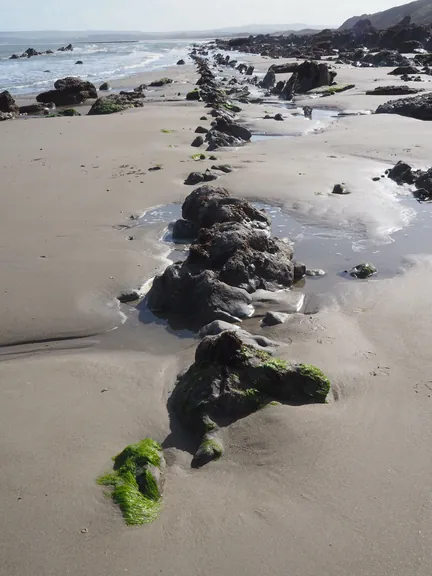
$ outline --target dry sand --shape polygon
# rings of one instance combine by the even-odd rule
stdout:
[[[432,569],[431,489],[432,397],[430,344],[432,260],[427,254],[413,258],[403,275],[366,282],[335,282],[327,306],[314,315],[294,314],[286,326],[266,330],[265,335],[289,344],[281,349],[284,358],[314,363],[328,373],[334,387],[329,405],[294,407],[273,405],[225,429],[226,456],[198,471],[190,469],[192,445],[177,430],[171,433],[166,402],[178,371],[191,363],[196,342],[192,337],[180,339],[160,326],[140,325],[131,318],[124,324],[114,297],[122,290],[138,287],[164,265],[161,245],[156,242],[161,226],[147,230],[115,228],[135,223],[127,218],[153,206],[183,199],[189,191],[182,179],[198,165],[191,159],[193,132],[205,110],[203,104],[148,102],[143,109],[106,117],[35,119],[2,123],[1,155],[0,274],[1,311],[0,414],[0,575],[8,576],[79,574],[98,576],[274,575],[311,576],[429,576]],[[404,204],[395,189],[377,186],[370,179],[401,158],[421,167],[430,166],[432,147],[429,125],[415,120],[381,115],[339,119],[322,133],[252,143],[240,149],[215,153],[237,170],[217,181],[235,193],[277,201],[310,221],[341,229],[359,228],[368,239],[386,240],[393,229],[407,225]],[[120,514],[95,483],[96,477],[110,468],[110,458],[128,444],[149,436],[165,444],[168,465],[164,505],[160,518],[151,525],[127,529]],[[373,76],[385,80],[385,70],[340,70],[340,77],[355,78],[356,91],[313,102],[317,105],[354,109],[372,108],[387,99],[363,96]],[[188,90],[192,69],[163,73],[179,75],[167,98]],[[328,195],[334,183],[343,181],[354,190],[350,196],[336,198]],[[253,126],[259,115],[255,106],[245,107],[242,119]],[[270,61],[252,60],[265,71]],[[154,164],[164,164],[160,172],[147,172]]]

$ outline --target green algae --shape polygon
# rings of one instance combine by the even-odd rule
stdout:
[[[57,115],[60,116],[70,117],[75,116],[81,116],[81,115],[77,110],[73,108],[69,108],[58,112]]]
[[[115,471],[99,477],[97,481],[99,485],[112,487],[111,497],[120,508],[127,525],[140,525],[151,522],[157,518],[161,507],[161,493],[156,479],[150,468],[160,468],[162,461],[162,448],[153,440],[148,438],[125,448],[120,454],[113,458]]]
[[[267,368],[273,369],[279,371],[285,371],[289,369],[290,368],[290,364],[286,361],[276,358],[271,357],[263,363],[263,366]]]
[[[161,133],[168,134],[170,134],[174,132],[174,130],[170,129],[161,129]]]
[[[206,155],[201,153],[198,153],[191,156],[191,158],[195,161],[205,160],[206,159]]]
[[[214,438],[206,438],[201,444],[199,450],[209,455],[213,456],[214,459],[219,459],[223,454],[223,447],[221,443]]]
[[[297,373],[304,379],[310,382],[312,386],[309,388],[305,386],[305,393],[309,393],[313,397],[315,401],[324,403],[328,394],[330,391],[331,385],[330,381],[320,369],[310,364],[299,364],[297,367]]]

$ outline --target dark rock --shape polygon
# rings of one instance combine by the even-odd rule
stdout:
[[[276,78],[275,73],[274,71],[270,69],[266,74],[264,78],[260,84],[262,88],[266,89],[270,89],[274,87],[276,83]]]
[[[424,91],[423,89],[418,89],[410,87],[406,85],[395,85],[393,86],[381,86],[377,87],[373,90],[366,92],[366,95],[404,95],[415,94]]]
[[[140,294],[136,291],[131,291],[133,292],[122,293],[119,297],[118,295],[118,300],[122,303],[128,303],[139,300],[140,298]]]
[[[100,85],[99,90],[102,91],[109,91],[111,88],[110,84],[108,82],[104,82],[104,83]]]
[[[216,130],[210,130],[206,137],[208,144],[207,150],[212,151],[222,147],[234,147],[242,145],[244,142],[233,136],[220,132]]]
[[[151,82],[150,85],[152,87],[162,87],[169,84],[173,83],[173,80],[168,78],[162,78],[162,79]]]
[[[45,103],[52,102],[58,106],[63,106],[79,104],[90,98],[97,98],[97,92],[96,88],[92,83],[73,77],[67,77],[56,81],[54,85],[55,89],[39,94],[36,99],[38,102]]]
[[[393,70],[393,71],[389,72],[389,75],[403,75],[408,74],[406,75],[415,74],[419,74],[420,72],[418,69],[410,65],[403,65],[405,66],[400,66]]]
[[[295,69],[295,71],[282,92],[282,96],[289,101],[295,93],[304,93],[322,86],[330,86],[333,82],[337,74],[336,72],[330,70],[327,64],[314,62],[315,61],[305,61]]]
[[[417,174],[416,186],[419,190],[426,191],[429,196],[429,200],[432,195],[432,168],[425,172]]]
[[[198,188],[192,192],[185,200],[182,207],[182,214],[183,218],[193,221],[200,227],[210,227],[217,223],[232,222],[240,222],[245,224],[262,228],[268,228],[270,224],[270,219],[266,212],[255,207],[244,199],[231,197],[228,191],[223,188],[205,185]]]
[[[201,126],[198,126],[195,131],[195,133],[201,134],[205,134],[208,133],[209,130],[208,129]]]
[[[366,279],[377,273],[377,270],[373,264],[367,263],[362,263],[353,268],[349,271],[349,275],[355,278],[362,279]]]
[[[252,65],[248,67],[246,71],[246,76],[252,76],[254,72],[254,65],[253,67]]]
[[[188,93],[187,92],[186,99],[186,100],[191,101],[197,101],[201,99],[201,95],[200,90],[196,88]]]
[[[342,195],[346,195],[351,193],[344,183],[340,184],[335,184],[332,193],[335,194]]]
[[[427,190],[423,188],[416,189],[418,190],[413,191],[413,196],[420,202],[428,202],[432,201],[432,192],[431,190]]]
[[[429,121],[432,120],[432,93],[426,93],[415,97],[390,101],[378,107],[376,111],[377,114],[396,114],[421,120]]]
[[[285,63],[287,64],[281,64],[279,65],[275,64],[270,67],[269,70],[275,74],[283,74],[294,73],[297,69],[299,65],[295,63],[294,64],[290,63]]]
[[[416,40],[408,40],[404,42],[403,41],[402,47],[401,45],[400,51],[402,54],[406,54],[415,52],[417,50],[423,50],[424,48],[423,44],[420,42]]]
[[[18,59],[21,57],[16,54],[14,54],[8,59],[13,60]]]
[[[180,219],[175,222],[172,230],[172,234],[173,240],[177,240],[186,241],[194,240],[198,235],[199,227],[193,222],[184,219]]]
[[[19,109],[19,113],[22,114],[37,114],[41,113],[45,110],[46,106],[44,104],[38,103],[34,103],[36,104],[25,105],[27,106],[21,106]]]
[[[68,108],[70,109],[65,109],[58,112],[57,115],[58,116],[70,117],[77,116],[81,116],[81,115],[78,111],[73,108]]]
[[[197,348],[194,362],[186,373],[180,375],[168,404],[170,409],[184,427],[198,435],[200,445],[192,462],[192,466],[200,466],[222,455],[223,448],[219,438],[219,429],[257,410],[265,404],[275,399],[283,402],[308,403],[324,403],[330,390],[330,382],[320,370],[310,365],[294,364],[274,358],[269,354],[246,343],[238,332],[223,331],[219,336],[206,336]]]
[[[200,118],[201,121],[206,121],[208,120],[207,116],[203,116],[201,117]]]
[[[229,173],[231,173],[233,170],[231,166],[227,165],[214,165],[210,168],[213,170],[217,170],[221,171],[226,174]]]
[[[15,114],[19,114],[19,108],[16,103],[14,99],[8,91],[4,91],[0,93],[0,112]]]
[[[83,65],[83,61],[79,60],[76,62],[74,63],[77,65]]]
[[[195,147],[199,147],[203,145],[204,144],[204,140],[202,136],[197,136],[193,141],[191,145],[191,146]]]
[[[401,161],[400,161],[388,172],[387,177],[399,184],[407,184],[412,185],[415,181],[415,176],[412,170],[411,166]]]
[[[182,59],[181,59],[177,61],[177,65],[185,65],[185,61]]]
[[[263,319],[262,324],[264,326],[272,326],[279,325],[285,323],[288,318],[289,318],[289,314],[269,311],[270,312],[267,312]]]
[[[148,169],[149,172],[159,171],[163,169],[163,166],[159,164],[158,165],[150,167]]]
[[[40,55],[39,51],[38,53],[34,48],[29,48],[23,53],[22,57],[26,57],[30,58],[31,57]]]
[[[302,263],[298,262],[294,262],[294,281],[298,281],[304,278],[306,274],[306,265]]]
[[[274,116],[274,119],[277,121],[284,121],[284,119],[283,115],[279,113]]]
[[[97,98],[97,91],[95,86],[90,82],[81,79],[76,77],[65,77],[65,78],[57,80],[54,84],[55,89],[57,90],[73,92],[86,92],[89,98]]]
[[[88,114],[91,115],[104,115],[111,114],[123,111],[129,108],[138,107],[143,107],[143,101],[125,94],[122,95],[118,94],[110,94],[110,95],[98,98],[91,108]]]
[[[191,172],[187,178],[184,183],[186,185],[195,185],[204,181],[204,174],[200,172]]]

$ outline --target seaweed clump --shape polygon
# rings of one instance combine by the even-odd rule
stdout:
[[[199,435],[200,443],[192,462],[192,466],[200,466],[223,455],[223,446],[219,436],[220,428],[259,409],[275,400],[293,403],[325,403],[331,385],[329,379],[317,367],[307,364],[295,364],[273,357],[268,353],[245,343],[237,333],[230,331],[225,331],[218,335],[205,337],[196,350],[195,361],[186,372],[180,376],[169,401],[170,407],[180,422],[187,428]]]
[[[164,478],[165,461],[161,446],[152,439],[148,438],[128,446],[119,454],[113,458],[114,464],[114,471],[98,478],[97,482],[101,485],[112,487],[112,492],[108,493],[119,506],[127,525],[140,525],[151,522],[157,518],[160,511]]]

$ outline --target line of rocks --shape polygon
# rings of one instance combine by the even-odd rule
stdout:
[[[51,55],[55,52],[49,49],[45,51],[39,52],[33,48],[29,48],[20,55],[14,54],[9,58],[11,60],[26,59],[37,56],[46,55]],[[58,48],[57,52],[64,52],[73,51],[72,43],[68,45],[63,47]]]
[[[425,171],[421,170],[415,170],[408,164],[400,160],[394,167],[386,172],[388,178],[401,185],[403,184],[414,185],[415,189],[413,193],[416,199],[420,201],[432,201],[432,168]]]

